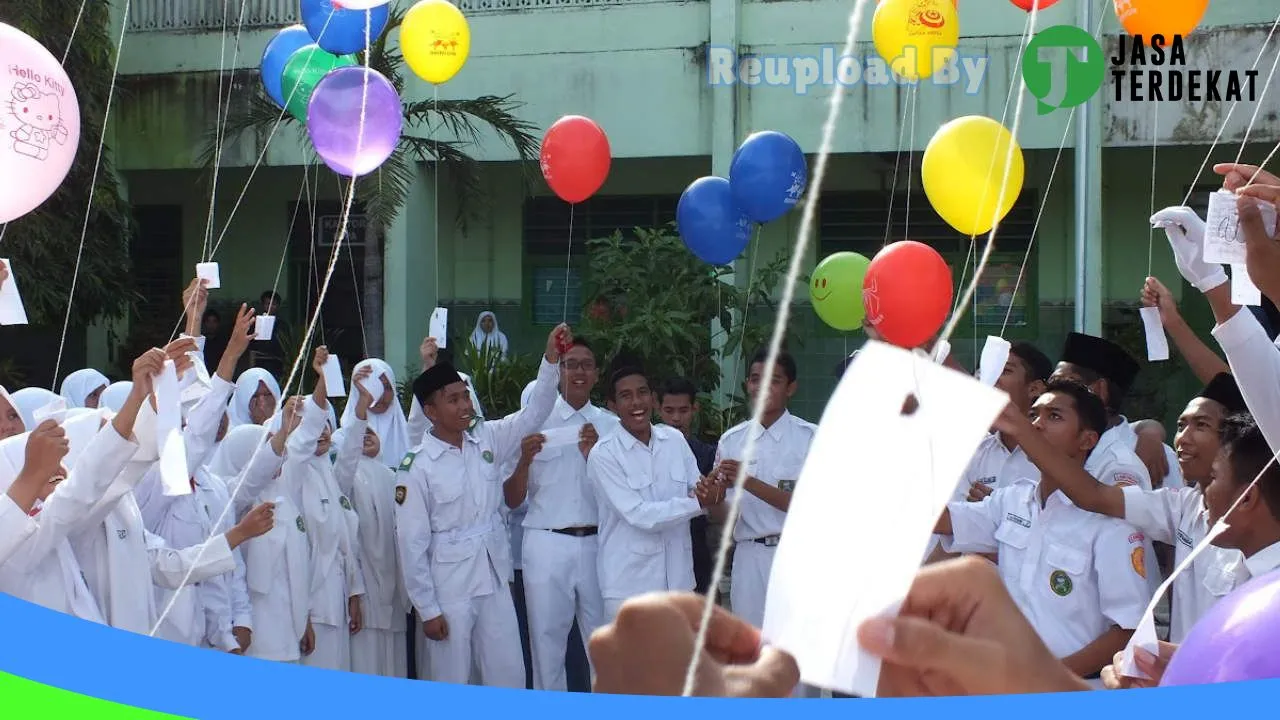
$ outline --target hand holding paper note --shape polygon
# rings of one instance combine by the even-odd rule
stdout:
[[[447,318],[449,314],[447,308],[438,307],[433,310],[430,320],[428,336],[436,339],[438,348],[443,348],[447,347],[448,324]]]
[[[220,275],[219,264],[215,262],[206,262],[196,264],[196,269],[197,279],[205,281],[205,289],[220,289]]]
[[[868,618],[896,610],[911,585],[940,512],[954,492],[962,472],[1008,398],[1004,394],[910,352],[871,341],[848,368],[824,414],[792,500],[770,576],[763,631],[766,640],[797,657],[804,683],[869,697],[874,697],[881,663],[857,647],[855,628]],[[849,554],[839,573],[830,572],[825,560],[838,548],[872,548],[876,551]],[[918,405],[910,414],[902,414],[906,398],[917,397]]]
[[[1160,309],[1156,307],[1142,307],[1139,312],[1145,331],[1148,361],[1153,362],[1169,360],[1169,349],[1160,314]]]
[[[327,359],[323,367],[324,378],[328,397],[344,397],[348,394],[345,389],[343,377],[338,357],[335,355],[328,355]],[[379,392],[373,397],[377,398],[381,396],[381,392]]]
[[[17,280],[12,271],[12,267],[8,259],[0,259],[0,268],[4,268],[4,277],[0,284],[0,325],[7,326],[28,324],[27,315],[19,292]]]
[[[1220,190],[1210,194],[1208,214],[1206,220],[1206,234],[1204,246],[1204,261],[1211,264],[1245,265],[1246,260],[1244,237],[1241,232],[1238,208],[1239,197],[1234,193],[1226,190]],[[1275,206],[1269,202],[1257,201],[1268,235],[1275,235],[1277,216]]]

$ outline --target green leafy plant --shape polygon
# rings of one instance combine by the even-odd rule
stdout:
[[[1169,405],[1170,395],[1169,390],[1177,381],[1178,376],[1187,372],[1184,362],[1179,355],[1168,362],[1153,363],[1146,361],[1147,354],[1143,327],[1136,307],[1115,305],[1107,307],[1104,322],[1104,337],[1121,346],[1139,363],[1141,369],[1135,384],[1126,397],[1124,403],[1124,413],[1131,420],[1154,418],[1164,423],[1172,409]]]
[[[481,404],[486,418],[502,418],[520,409],[520,398],[526,385],[537,377],[540,358],[532,355],[510,354],[504,359],[500,351],[492,346],[479,349],[469,342],[464,345],[458,358],[459,369],[470,374],[477,397]]]

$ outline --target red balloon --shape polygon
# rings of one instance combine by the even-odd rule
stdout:
[[[1057,3],[1059,0],[1010,0],[1014,5],[1023,10],[1029,12],[1038,4],[1038,9],[1043,10]]]
[[[553,192],[568,203],[575,204],[588,199],[602,187],[609,173],[611,158],[609,142],[603,130],[589,118],[573,115],[562,117],[548,129],[541,144],[540,164],[543,175]]]
[[[952,273],[945,261],[932,247],[915,241],[899,241],[886,246],[872,260],[864,278],[863,297],[867,320],[885,341],[903,348],[917,348],[938,334],[950,311],[953,298]]]

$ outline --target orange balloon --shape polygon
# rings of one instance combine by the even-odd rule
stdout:
[[[1150,38],[1158,34],[1163,36],[1167,42],[1171,42],[1174,35],[1187,36],[1198,26],[1209,4],[1209,0],[1113,0],[1114,9],[1121,24],[1129,35],[1142,36],[1145,43],[1150,44]]]

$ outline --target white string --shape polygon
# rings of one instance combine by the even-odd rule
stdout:
[[[1280,52],[1277,52],[1271,68],[1266,80],[1263,84],[1262,91],[1256,101],[1254,112],[1246,129],[1234,162],[1238,164],[1244,152],[1252,130],[1257,120],[1263,106],[1263,102],[1265,98],[1278,67],[1280,67]]]
[[[1150,202],[1149,217],[1155,216],[1156,183],[1157,179],[1157,151],[1159,136],[1158,125],[1159,108],[1162,103],[1156,102],[1152,104],[1152,144],[1151,149]],[[1153,225],[1149,230],[1148,251],[1148,260],[1146,277],[1151,277],[1153,269],[1153,254],[1155,229]]]
[[[123,45],[128,23],[130,0],[124,0],[119,37],[116,47],[111,80],[102,119],[102,130],[90,182],[88,188],[86,209],[67,301],[67,305],[53,377],[54,386],[50,390],[56,390],[61,361],[63,357],[83,251],[92,214],[95,190],[105,146],[105,139],[110,127],[109,120],[120,62],[124,50]]]
[[[905,200],[904,233],[904,239],[909,239],[909,231],[911,216],[911,206],[913,186],[914,162],[916,139],[916,131],[918,112],[918,94],[920,81],[918,79],[912,86],[909,95],[911,106],[911,112],[910,123],[911,127],[910,136],[910,145],[908,151],[907,186]]]
[[[282,387],[289,388],[298,373],[307,354],[306,349],[315,331],[320,309],[323,305],[337,262],[341,245],[346,235],[351,209],[355,199],[356,178],[352,177],[343,208],[333,250],[315,308],[300,345],[303,349],[295,359],[288,378]],[[357,132],[355,155],[359,155],[365,130],[367,107],[369,44],[371,16],[366,10],[365,73],[363,77],[361,109]],[[220,528],[235,505],[235,500],[257,455],[267,446],[265,442],[258,446],[238,477],[235,486],[230,493],[230,499],[217,519],[211,524],[212,528]],[[196,567],[208,548],[212,537],[201,543],[200,550],[178,586],[178,590],[187,586]],[[180,595],[176,590],[148,634],[153,636],[171,611]],[[286,419],[281,405],[282,421]]]
[[[1234,100],[1230,106],[1227,114],[1219,128],[1212,143],[1203,160],[1182,202],[1183,206],[1187,205],[1196,188],[1200,178],[1203,174],[1213,153],[1227,126],[1236,107],[1242,100]],[[1260,48],[1249,71],[1255,70],[1260,62],[1271,39],[1280,25],[1280,15],[1278,15],[1273,23],[1267,37]],[[1261,104],[1261,98],[1258,99],[1259,107]],[[1263,93],[1268,89],[1264,86]]]
[[[208,262],[209,256],[208,251],[213,235],[219,168],[224,148],[226,124],[229,120],[231,105],[231,95],[234,88],[234,72],[237,67],[241,36],[247,0],[241,0],[235,35],[234,48],[231,65],[232,75],[227,80],[227,92],[225,102],[225,113],[222,85],[226,67],[224,63],[227,30],[226,23],[227,2],[224,0],[222,44],[220,50],[218,90],[218,98],[215,119],[215,153],[210,190],[209,209],[202,252],[202,258]]]
[[[802,219],[786,276],[768,353],[762,372],[762,377],[771,377],[775,369],[788,322],[801,265],[805,258],[821,187],[833,145],[841,107],[845,93],[837,90],[830,95],[828,113],[822,131],[822,138],[815,165],[813,177],[804,204]],[[738,472],[734,482],[734,491],[709,587],[714,590],[708,593],[694,647],[687,670],[682,696],[692,696],[699,658],[705,646],[710,619],[716,606],[714,589],[719,587],[724,575],[728,551],[732,544],[733,530],[739,516],[748,466],[754,454],[756,437],[754,433],[748,433]],[[848,20],[848,28],[841,57],[853,56],[863,11],[869,0],[857,0]],[[758,393],[753,403],[752,423],[759,425],[763,416],[768,393]]]
[[[64,67],[68,58],[74,40],[80,26],[85,8],[88,0],[82,0],[78,11],[62,57],[61,63]],[[125,21],[127,24],[127,11]]]
[[[897,152],[895,154],[893,180],[891,185],[888,211],[882,248],[889,244],[892,228],[894,205],[898,183],[901,156],[906,136],[906,131],[908,126],[907,117],[909,110],[910,95],[904,95],[902,99],[902,105],[898,116],[900,127]]]

